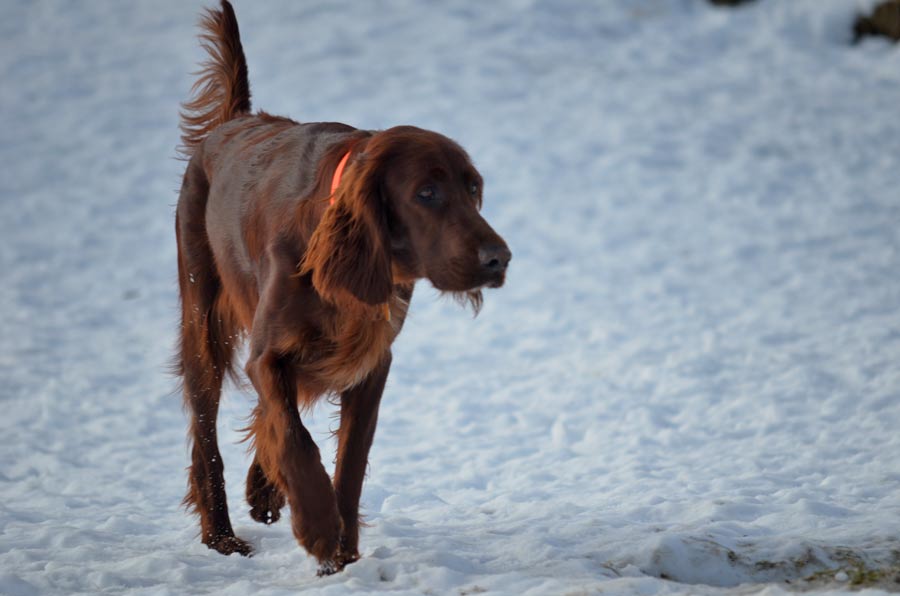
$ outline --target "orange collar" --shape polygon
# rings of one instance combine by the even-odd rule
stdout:
[[[343,172],[351,154],[349,150],[343,157],[336,168],[333,175],[330,192],[330,204],[334,205],[334,196],[337,189],[339,187]]]

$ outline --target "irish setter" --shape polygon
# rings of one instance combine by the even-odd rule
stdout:
[[[391,345],[402,328],[416,280],[426,278],[437,288],[480,308],[482,287],[501,287],[511,254],[503,240],[480,215],[482,179],[462,147],[443,135],[409,126],[369,132],[338,123],[302,123],[261,112],[252,115],[246,65],[233,8],[224,0],[219,10],[208,10],[201,21],[203,46],[210,55],[182,113],[183,152],[188,161],[177,206],[178,271],[182,312],[177,370],[183,378],[184,398],[191,417],[192,458],[186,504],[199,514],[203,542],[220,553],[250,555],[252,546],[234,535],[227,509],[222,460],[217,444],[216,420],[224,377],[234,374],[234,349],[249,336],[249,356],[245,371],[260,398],[247,431],[255,457],[247,476],[246,495],[254,521],[269,524],[278,520],[285,502],[290,505],[293,532],[300,544],[320,561],[319,574],[334,573],[358,558],[358,506],[379,404],[391,362]],[[321,462],[318,448],[301,422],[300,411],[328,393],[340,396],[337,458],[333,484]]]

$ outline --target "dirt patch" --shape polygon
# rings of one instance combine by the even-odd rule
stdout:
[[[895,41],[900,40],[900,0],[886,0],[877,6],[871,15],[859,15],[854,24],[854,41],[857,42],[866,36],[883,36]]]

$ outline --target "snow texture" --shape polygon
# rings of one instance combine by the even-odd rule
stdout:
[[[173,209],[184,164],[175,159],[178,105],[187,95],[200,54],[194,28],[201,3],[164,0],[149,2],[4,0],[0,7],[0,485],[0,593],[17,596],[86,593],[342,594],[387,591],[397,594],[779,594],[816,572],[844,570],[846,560],[887,569],[900,553],[900,50],[878,39],[850,45],[853,15],[874,3],[851,0],[763,0],[735,9],[713,8],[702,0],[583,0],[236,2],[256,107],[308,121],[337,120],[369,129],[411,123],[448,134],[468,149],[486,179],[485,214],[515,253],[506,287],[489,293],[477,319],[421,283],[406,328],[397,343],[364,493],[363,559],[333,577],[316,579],[315,562],[298,547],[285,520],[269,528],[253,523],[241,495],[248,457],[239,432],[256,398],[245,388],[228,389],[219,424],[234,529],[257,548],[254,558],[223,557],[200,544],[197,523],[178,506],[186,488],[186,420],[166,366],[174,345],[177,316]],[[329,463],[334,408],[323,403],[307,421]],[[818,586],[823,590],[851,589],[837,580]]]

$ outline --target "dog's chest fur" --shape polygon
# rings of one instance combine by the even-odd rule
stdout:
[[[301,372],[298,385],[298,401],[310,402],[327,393],[339,393],[359,384],[386,356],[392,343],[399,333],[409,307],[408,292],[395,291],[389,301],[390,317],[386,319],[383,307],[362,307],[355,305],[351,308],[334,307],[321,320],[321,326],[312,337],[308,336],[302,346],[298,362]]]

